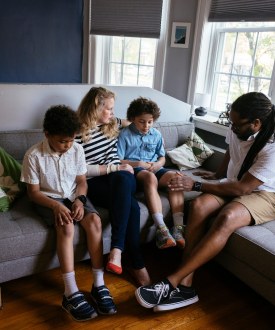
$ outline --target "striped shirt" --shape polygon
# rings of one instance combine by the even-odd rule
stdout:
[[[117,141],[118,141],[117,137],[113,138],[109,138],[104,135],[101,130],[102,125],[97,125],[97,127],[89,131],[90,138],[87,142],[83,142],[80,135],[76,137],[75,141],[82,145],[85,153],[86,161],[87,165],[98,165],[117,164],[121,164],[117,154]],[[122,123],[120,118],[116,118],[119,129],[123,128],[122,127]]]

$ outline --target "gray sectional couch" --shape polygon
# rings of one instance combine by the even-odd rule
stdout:
[[[0,286],[8,281],[47,270],[59,266],[55,245],[55,232],[54,228],[47,227],[42,219],[33,211],[32,206],[25,194],[15,202],[10,211],[0,213]],[[273,304],[275,304],[275,221],[270,222],[259,226],[242,228],[233,234],[228,243],[216,260],[248,285]],[[27,129],[29,130],[5,131],[0,131],[0,146],[16,159],[22,161],[25,152],[29,147],[42,139],[44,134],[38,129]],[[156,127],[163,133],[166,151],[172,149],[184,143],[194,128],[191,123],[175,122],[173,123],[157,123]],[[154,237],[154,228],[142,194],[137,194],[141,210],[141,232],[142,242],[150,242]],[[76,225],[76,231],[74,239],[75,249],[75,260],[80,261],[88,258],[84,233],[80,227]],[[104,253],[108,254],[110,247],[110,238],[111,230],[108,218],[108,210],[98,208],[103,224],[103,233]],[[205,169],[215,170],[222,157],[222,153],[217,151],[203,164]],[[161,196],[165,218],[169,222],[170,216],[168,199],[165,193],[161,191]],[[194,198],[198,193],[193,192],[184,194],[186,199]],[[167,157],[167,166],[172,165]]]

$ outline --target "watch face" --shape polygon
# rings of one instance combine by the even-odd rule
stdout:
[[[84,205],[85,205],[87,200],[86,196],[82,195],[78,196],[77,195],[77,199],[79,199],[83,204]]]
[[[201,191],[201,189],[202,183],[200,182],[195,182],[195,183],[194,187],[195,191]]]

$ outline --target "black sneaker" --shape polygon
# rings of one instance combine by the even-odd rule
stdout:
[[[84,296],[84,294],[78,291],[70,296],[69,297],[63,296],[62,307],[63,309],[71,315],[74,320],[79,321],[86,321],[94,318],[98,315],[97,314],[93,307],[87,302]]]
[[[154,312],[164,311],[171,310],[187,306],[194,303],[198,301],[199,299],[193,287],[186,287],[182,285],[180,285],[174,290],[173,290],[167,298],[154,307]]]
[[[169,297],[170,293],[175,289],[168,280],[169,279],[164,279],[164,280],[155,284],[146,286],[139,287],[135,292],[135,294],[136,298],[140,305],[141,305],[146,308],[152,308],[159,304],[168,297]]]
[[[111,315],[117,313],[117,309],[115,305],[112,297],[108,288],[104,285],[103,286],[95,287],[93,285],[91,292],[91,297],[96,306],[98,313],[105,315]]]

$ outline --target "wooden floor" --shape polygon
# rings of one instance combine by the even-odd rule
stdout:
[[[190,306],[169,312],[155,313],[138,305],[134,295],[135,286],[126,270],[120,277],[106,272],[105,279],[106,283],[114,297],[119,312],[112,316],[100,316],[90,321],[84,322],[75,322],[60,306],[63,289],[63,285],[58,268],[41,274],[20,279],[2,284],[3,308],[0,312],[0,329],[12,330],[39,329],[135,329],[139,330],[170,329],[213,329],[270,330],[275,328],[275,307],[261,297],[218,265],[212,262],[201,268],[196,274],[194,283],[200,298],[199,302]],[[179,259],[179,253],[174,249],[159,251],[151,245],[145,249],[148,268],[154,280],[160,279],[174,269]],[[91,275],[89,262],[85,261],[76,265],[76,271],[79,288],[88,296],[91,286]]]

